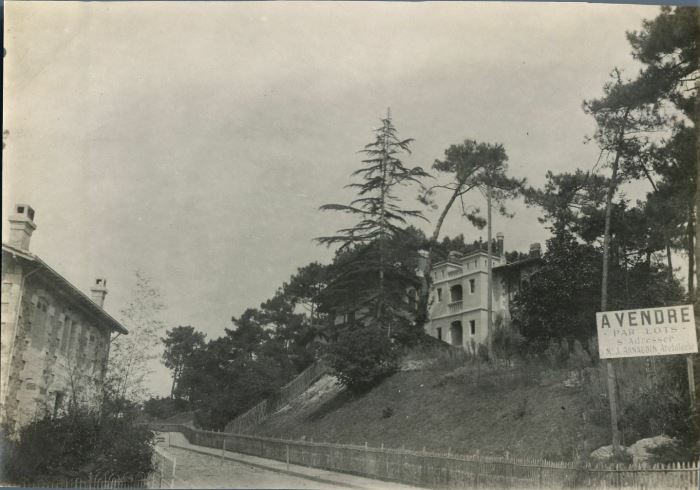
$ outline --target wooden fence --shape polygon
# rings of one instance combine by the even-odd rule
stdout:
[[[279,396],[274,399],[266,399],[254,406],[250,409],[227,424],[225,428],[225,432],[236,433],[241,433],[246,429],[260,422],[306,390],[324,374],[328,372],[328,367],[323,361],[319,360],[313,363],[292,380],[280,389]]]
[[[147,476],[143,478],[124,479],[116,478],[104,477],[85,479],[64,479],[37,481],[29,483],[25,485],[16,485],[19,487],[38,488],[67,488],[90,489],[149,489],[174,488],[174,480],[176,468],[176,462],[175,458],[164,451],[160,448],[156,446],[153,458],[154,470]]]
[[[130,480],[116,479],[73,479],[55,480],[34,482],[24,485],[19,487],[36,488],[68,488],[91,489],[134,489],[157,488],[149,486],[149,478],[146,479]]]
[[[149,475],[148,488],[174,488],[175,475],[176,469],[176,458],[169,454],[159,447],[156,446],[153,460],[154,462],[154,471]]]
[[[385,448],[306,441],[297,441],[200,430],[187,426],[168,424],[153,424],[153,430],[183,433],[190,443],[210,447],[282,461],[295,464],[432,488],[521,488],[532,489],[565,488],[651,490],[656,489],[698,490],[698,463],[679,463],[667,465],[645,466],[618,465],[612,466],[595,466],[510,458]]]

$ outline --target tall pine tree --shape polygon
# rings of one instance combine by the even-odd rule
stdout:
[[[421,167],[408,168],[400,159],[401,154],[410,152],[409,146],[413,139],[400,139],[392,122],[390,109],[387,114],[379,128],[375,130],[375,140],[365,146],[362,152],[367,156],[362,162],[363,166],[354,172],[351,176],[360,178],[361,182],[350,183],[347,187],[357,190],[357,197],[348,204],[327,204],[320,207],[324,211],[338,211],[347,213],[357,218],[357,223],[350,227],[338,230],[335,235],[316,238],[320,243],[328,245],[339,244],[341,252],[347,249],[355,249],[359,251],[350,265],[354,270],[349,273],[375,274],[376,280],[363,293],[363,302],[371,302],[375,316],[378,320],[386,312],[387,300],[387,275],[391,273],[392,264],[388,259],[392,253],[388,248],[394,239],[401,234],[408,224],[410,218],[424,218],[420,210],[411,210],[403,208],[397,193],[399,187],[418,182],[428,175]]]

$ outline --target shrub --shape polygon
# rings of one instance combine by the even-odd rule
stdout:
[[[550,339],[547,347],[543,353],[551,369],[559,368],[565,365],[569,357],[569,350],[568,341],[565,339],[558,340],[554,338]]]
[[[57,418],[47,417],[24,426],[10,439],[8,432],[3,432],[0,467],[0,478],[5,481],[27,484],[49,480],[101,478],[116,478],[134,481],[144,478],[153,470],[152,462],[154,439],[154,433],[144,426],[136,425],[131,417],[100,416],[94,413],[76,411]]]
[[[375,320],[366,324],[359,322],[351,326],[346,326],[339,331],[337,341],[328,347],[328,360],[340,382],[351,390],[357,392],[366,390],[376,385],[378,381],[396,370],[399,351],[388,337],[385,329]]]
[[[190,405],[188,401],[183,399],[166,397],[152,397],[145,402],[143,406],[143,411],[145,415],[158,420],[165,420],[177,414],[190,410]]]
[[[522,335],[509,326],[501,325],[497,326],[493,334],[493,349],[496,357],[504,360],[509,364],[514,358],[520,354],[525,340]]]

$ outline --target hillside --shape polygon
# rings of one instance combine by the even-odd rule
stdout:
[[[261,435],[344,443],[367,444],[374,446],[445,449],[468,453],[479,451],[485,454],[503,455],[507,451],[514,456],[546,458],[556,460],[569,459],[608,443],[608,431],[603,420],[598,426],[591,423],[591,396],[584,384],[565,382],[570,374],[565,371],[534,374],[513,368],[484,372],[471,365],[456,366],[444,365],[421,366],[415,361],[364,395],[353,395],[340,388],[331,376],[324,376],[300,397],[257,426],[250,428],[249,432]]]

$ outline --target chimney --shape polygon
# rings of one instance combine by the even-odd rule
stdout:
[[[102,278],[96,278],[94,285],[91,289],[91,298],[98,306],[103,307],[106,295],[107,295],[106,283],[107,283],[106,279]]]
[[[541,255],[541,243],[537,242],[530,245],[530,254],[529,252],[530,257],[540,257]]]
[[[9,217],[10,229],[8,245],[28,252],[32,233],[36,228],[34,221],[34,209],[25,204],[16,204],[14,207],[14,213]]]
[[[504,235],[501,231],[496,234],[497,242],[497,253],[500,257],[504,255]]]

